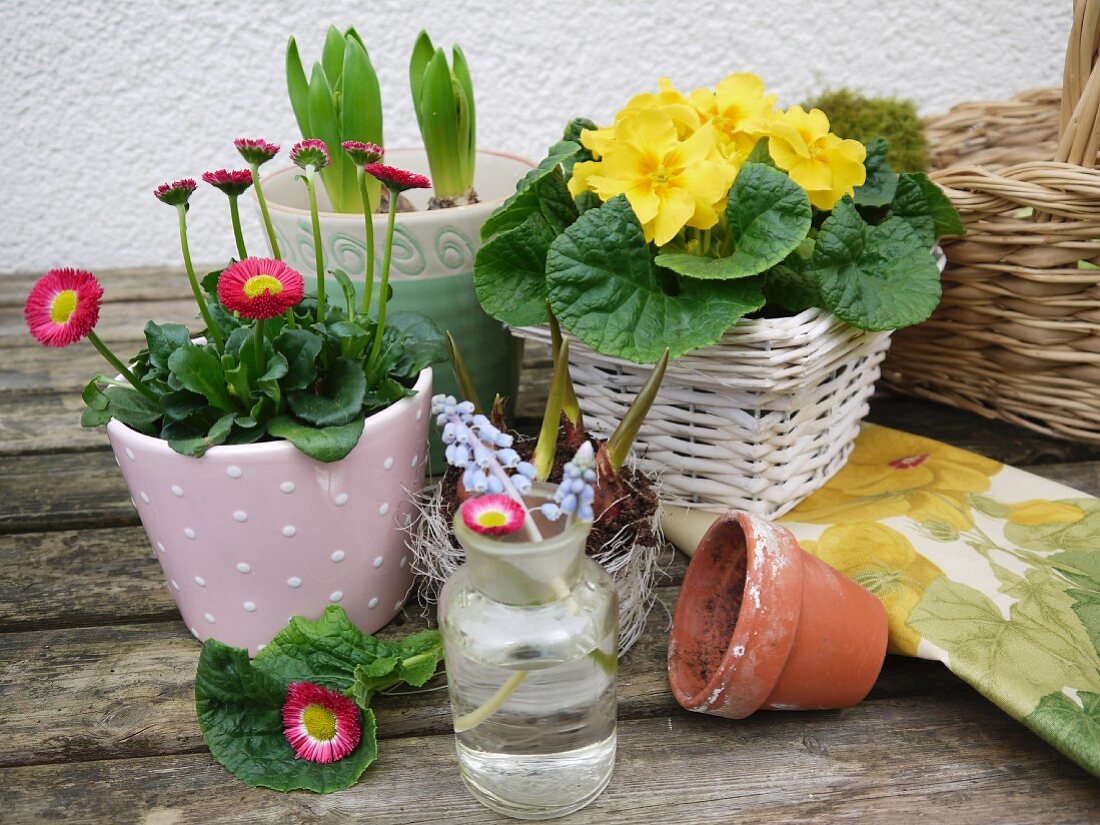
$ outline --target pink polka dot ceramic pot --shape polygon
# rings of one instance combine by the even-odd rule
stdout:
[[[414,511],[409,494],[422,486],[432,390],[432,370],[424,369],[415,386],[416,393],[367,418],[360,442],[344,460],[328,463],[312,460],[285,441],[210,448],[201,459],[178,455],[163,440],[143,435],[112,419],[106,428],[114,453],[176,604],[192,634],[202,641],[213,638],[255,653],[296,615],[318,619],[328,604],[341,604],[358,628],[371,634],[389,622],[402,608],[413,583],[404,530]]]

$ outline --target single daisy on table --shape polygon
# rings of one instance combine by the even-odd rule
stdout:
[[[526,515],[524,507],[505,494],[490,494],[468,499],[462,504],[460,512],[464,523],[470,530],[484,535],[495,536],[505,535],[519,531],[523,526]]]
[[[353,751],[360,741],[360,710],[351,699],[311,682],[298,682],[289,685],[282,713],[285,736],[295,752],[295,758],[320,763],[330,763],[340,760]]]
[[[236,262],[225,269],[219,278],[217,288],[218,297],[225,308],[249,319],[266,319],[278,316],[300,302],[304,295],[304,282],[301,275],[281,261],[273,259],[252,257]]]

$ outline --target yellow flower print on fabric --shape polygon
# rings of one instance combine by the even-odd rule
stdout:
[[[883,427],[866,425],[847,464],[826,486],[805,500],[787,516],[787,521],[847,524],[880,520],[897,516],[906,516],[918,522],[941,521],[961,530],[969,529],[973,522],[968,494],[985,492],[990,486],[990,478],[1001,470],[1003,465],[993,460],[942,443]]]
[[[909,614],[920,601],[928,584],[943,575],[943,571],[916,551],[906,536],[884,525],[873,523],[839,525],[828,528],[817,541],[801,541],[803,548],[845,574],[879,598],[887,612],[889,624],[889,652],[912,656],[916,654],[921,635],[907,625]]]
[[[1080,507],[1067,503],[1042,500],[1031,500],[1010,505],[1006,518],[1010,523],[1023,526],[1032,526],[1060,524],[1064,525],[1073,524],[1084,519],[1086,514]]]

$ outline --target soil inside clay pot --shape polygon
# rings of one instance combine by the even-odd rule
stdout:
[[[658,506],[657,493],[647,476],[625,466],[619,473],[626,486],[628,494],[619,503],[619,511],[614,519],[597,519],[588,537],[585,552],[592,557],[615,540],[625,555],[636,542],[644,546],[653,544],[658,540],[653,516]],[[457,493],[462,471],[450,466],[442,481],[443,514],[449,524],[460,503]],[[561,478],[564,465],[572,459],[574,451],[565,445],[563,436],[560,432],[550,479],[552,484]],[[530,460],[537,440],[529,437],[517,437],[513,448],[526,460]],[[588,435],[595,448],[600,442]]]
[[[705,599],[691,621],[695,626],[690,637],[695,643],[695,649],[687,651],[688,674],[697,690],[701,690],[718,670],[727,651],[727,645],[737,625],[744,596],[748,559],[742,534],[739,547],[731,548],[732,561],[723,572],[722,581],[716,582],[710,594]]]

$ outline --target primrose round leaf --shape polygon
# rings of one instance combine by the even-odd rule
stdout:
[[[522,224],[495,236],[478,250],[475,261],[474,280],[478,299],[485,312],[500,321],[516,326],[529,326],[546,321],[546,260],[548,250],[556,235],[538,214],[532,214]]]
[[[668,348],[672,357],[715,343],[740,317],[763,306],[764,298],[758,278],[726,282],[680,279],[674,274],[655,267],[641,227],[624,195],[619,195],[598,208],[588,210],[552,243],[547,260],[547,281],[551,306],[562,327],[597,351],[639,363],[654,363]]]
[[[656,263],[687,277],[706,279],[736,279],[756,275],[783,261],[806,237],[811,225],[812,212],[807,193],[784,173],[769,165],[761,163],[747,163],[742,168],[729,192],[726,213],[728,219],[732,252],[726,257],[713,258],[683,253],[664,253],[657,256]]]
[[[361,736],[358,746],[343,759],[325,765],[297,758],[283,731],[282,711],[287,685],[253,666],[246,651],[211,640],[203,646],[195,681],[196,711],[204,739],[215,759],[240,780],[253,787],[268,787],[279,791],[304,790],[325,793],[348,788],[355,784],[377,756],[376,728],[373,714],[369,709],[361,712]]]
[[[919,323],[931,316],[941,297],[940,273],[928,247],[917,233],[901,218],[891,218],[876,226],[866,224],[849,199],[838,203],[821,228],[807,270],[815,276],[825,307],[846,322],[865,330],[884,330],[904,327]]]

